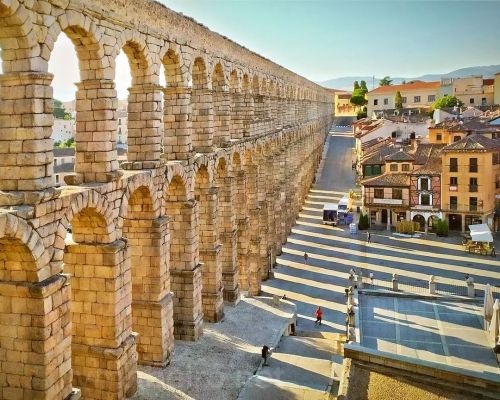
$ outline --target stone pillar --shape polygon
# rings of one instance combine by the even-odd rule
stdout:
[[[260,251],[260,262],[261,268],[260,270],[263,281],[269,277],[269,264],[268,260],[269,240],[268,214],[267,193],[267,180],[266,171],[264,163],[265,159],[261,156],[259,162],[258,187],[258,206],[260,211],[259,216]]]
[[[41,282],[9,282],[3,279],[0,283],[0,352],[2,360],[0,367],[0,399],[35,399],[48,400],[69,398],[72,391],[71,340],[70,291],[69,278],[65,275],[57,274]],[[13,255],[5,253],[5,258]]]
[[[163,147],[164,157],[168,160],[186,160],[193,156],[191,116],[192,111],[191,100],[191,89],[187,87],[167,87],[164,91],[164,130]]]
[[[140,363],[155,366],[166,366],[170,361],[174,345],[173,328],[173,303],[170,288],[169,261],[170,254],[169,250],[170,238],[168,217],[162,217],[150,220],[138,219],[125,220],[123,232],[128,241],[131,251],[132,289],[132,329],[139,334],[137,348]]]
[[[117,120],[116,116],[117,102],[114,80],[103,79],[101,80],[86,80],[77,84],[78,90],[76,94],[76,146],[75,175],[66,176],[65,181],[69,184],[78,184],[82,182],[108,182],[119,178],[116,141]]]
[[[53,186],[53,142],[50,138],[52,133],[53,118],[52,91],[51,82],[54,75],[47,73],[12,73],[0,74],[0,191],[27,191],[42,190]]]
[[[386,227],[389,232],[391,229],[391,223],[392,215],[391,210],[389,207],[387,210],[387,225]]]
[[[249,294],[254,295],[259,295],[261,290],[261,280],[260,245],[261,238],[259,219],[260,211],[258,205],[258,168],[256,164],[247,165],[247,201],[249,217],[249,245],[247,266],[249,287]]]
[[[246,92],[244,95],[244,111],[245,109],[243,124],[243,137],[251,137],[253,134],[254,119],[255,107],[254,98],[251,92]]]
[[[170,208],[172,223],[176,227],[171,230],[171,283],[174,296],[174,335],[176,339],[189,340],[197,340],[202,334],[203,325],[202,302],[201,292],[202,288],[202,277],[201,266],[198,259],[198,246],[197,225],[198,217],[197,202],[190,200]]]
[[[229,146],[231,137],[230,126],[231,115],[230,110],[231,96],[226,86],[221,89],[213,92],[214,110],[214,133],[213,144],[219,147],[225,147]]]
[[[213,91],[205,88],[206,89],[194,89],[192,99],[193,106],[192,109],[192,117],[193,147],[195,152],[200,153],[210,153],[214,151],[213,141],[214,131],[214,121],[213,98]]]
[[[218,210],[217,204],[218,190],[215,186],[210,188],[201,189],[199,193],[199,216],[200,260],[203,265],[202,270],[202,299],[204,320],[210,322],[217,322],[221,320],[224,314],[223,305],[223,288],[222,279],[221,252],[221,246],[218,242],[218,220],[217,216]]]
[[[232,98],[231,107],[231,131],[230,133],[231,139],[236,140],[242,139],[244,134],[244,130],[245,112],[246,114],[245,105],[245,97],[241,92],[235,91],[231,93]]]
[[[162,103],[161,86],[154,84],[144,84],[140,85],[135,85],[129,89],[128,104],[128,161],[134,163],[133,168],[137,169],[150,168],[155,166],[154,162],[160,160],[162,133]]]
[[[249,287],[248,257],[249,251],[249,221],[247,205],[247,199],[246,176],[244,171],[242,169],[236,173],[236,185],[234,206],[238,232],[237,255],[237,268],[239,276],[239,285],[241,290],[248,291]]]
[[[271,265],[274,265],[276,260],[276,235],[275,237],[276,229],[275,198],[276,192],[274,182],[275,176],[274,176],[277,172],[273,167],[273,155],[271,154],[266,157],[266,160],[264,166],[267,175],[266,182],[266,193],[267,215],[268,241],[268,253],[271,252]]]
[[[73,382],[75,386],[80,388],[85,399],[119,399],[132,395],[137,389],[137,363],[136,336],[132,332],[132,290],[129,252],[125,242],[119,240],[105,245],[93,244],[67,244],[64,258],[65,268],[72,277],[72,301],[71,305],[72,323],[72,348]]]
[[[288,183],[286,179],[287,173],[286,167],[287,163],[287,150],[282,150],[279,157],[280,173],[280,181],[279,185],[280,189],[280,202],[281,206],[280,219],[280,231],[281,245],[285,244],[287,240],[287,234],[286,227],[288,204],[286,201],[286,195],[287,191]]]
[[[239,280],[237,266],[237,228],[234,207],[234,176],[225,176],[217,179],[219,186],[219,205],[218,209],[219,223],[219,235],[222,246],[222,272],[224,288],[224,300],[233,303],[239,301]]]

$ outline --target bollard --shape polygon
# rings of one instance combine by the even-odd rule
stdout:
[[[436,294],[436,285],[435,278],[432,274],[429,278],[429,294]]]
[[[474,298],[475,296],[475,291],[474,282],[473,278],[469,276],[466,280],[467,288],[467,297]]]
[[[358,275],[356,275],[357,287],[359,289],[363,289],[363,277],[362,270],[361,272],[360,270]]]
[[[398,275],[394,273],[393,275],[392,282],[393,287],[393,291],[398,291]]]

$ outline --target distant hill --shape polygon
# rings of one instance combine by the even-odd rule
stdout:
[[[419,80],[426,81],[437,81],[442,78],[461,78],[476,75],[483,75],[484,78],[490,78],[494,77],[495,73],[500,72],[500,65],[493,65],[489,66],[482,66],[468,67],[455,70],[448,73],[440,74],[429,74],[416,77],[391,77],[393,80],[393,84],[399,84],[403,81]],[[343,77],[331,79],[326,81],[318,82],[317,83],[325,87],[352,91],[352,85],[355,80],[360,81],[365,80],[370,91],[372,89],[373,77],[371,76],[350,76],[348,77]],[[378,84],[381,78],[375,78],[374,83],[374,87],[378,87]]]

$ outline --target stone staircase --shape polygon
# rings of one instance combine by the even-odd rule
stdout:
[[[298,330],[295,336],[284,336],[268,360],[269,366],[261,366],[253,377],[247,383],[237,399],[244,400],[278,400],[291,398],[313,400],[331,400],[336,398],[342,367],[342,344],[345,337],[339,334],[316,331],[302,331]]]

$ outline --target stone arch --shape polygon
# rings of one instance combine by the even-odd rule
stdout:
[[[0,280],[7,282],[40,282],[51,276],[50,260],[50,256],[44,245],[43,241],[37,232],[24,220],[8,213],[2,213],[0,216]]]
[[[153,66],[154,62],[152,56],[149,52],[145,36],[133,31],[129,29],[125,29],[117,39],[117,43],[113,52],[114,61],[122,49],[125,54],[130,67],[132,78],[132,85],[148,83],[157,83],[157,78],[153,71]]]
[[[183,59],[182,54],[179,49],[174,47],[171,43],[170,46],[162,49],[159,56],[165,70],[165,80],[168,87],[187,87],[188,81],[186,72],[183,69],[184,62]]]
[[[209,91],[208,70],[207,64],[204,58],[200,57],[196,57],[192,64],[192,116],[193,144],[194,150],[200,153],[210,153],[213,149],[214,120],[213,99],[211,91]]]
[[[419,223],[420,227],[419,230],[424,232],[426,224],[426,220],[424,216],[420,214],[416,214],[413,218],[413,222],[415,222]]]
[[[150,173],[142,173],[130,178],[121,200],[117,226],[120,230],[123,225],[123,220],[129,213],[129,202],[132,195],[140,188],[147,189],[147,193],[141,192],[147,194],[151,197],[152,207],[154,214],[153,218],[157,218],[159,216],[161,209],[161,205],[158,199],[158,194],[151,175]]]
[[[214,126],[214,136],[213,140],[215,145],[222,147],[229,143],[231,138],[230,133],[230,121],[231,117],[230,110],[230,96],[227,82],[224,73],[224,69],[222,64],[220,61],[216,63],[212,73],[212,87],[213,93],[212,98],[213,102]]]
[[[24,6],[17,1],[4,0],[0,0],[0,48],[2,51],[2,70],[4,74],[6,73],[25,70],[27,66],[32,69],[31,62],[25,63],[21,61],[31,58],[32,52],[38,45],[36,40],[37,36],[34,30],[31,18],[27,18],[27,12]]]
[[[109,203],[105,197],[95,191],[90,190],[77,194],[72,200],[60,221],[60,226],[58,229],[59,236],[70,228],[75,242],[92,244],[99,243],[105,244],[114,242],[119,236],[118,232],[115,230],[113,205]],[[56,250],[61,251],[65,249],[56,246]]]

